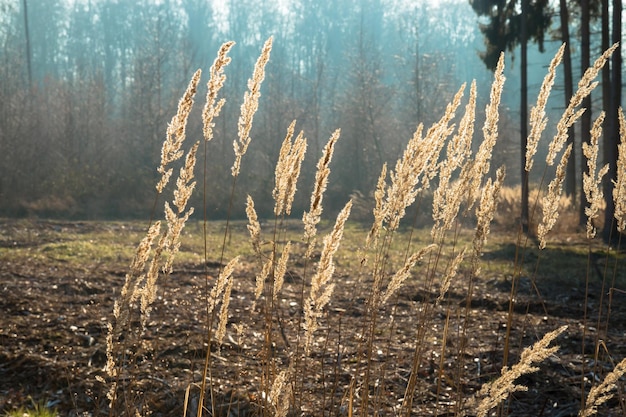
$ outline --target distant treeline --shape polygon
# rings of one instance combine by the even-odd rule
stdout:
[[[0,215],[80,218],[143,217],[151,211],[161,145],[169,121],[192,73],[198,68],[205,70],[205,83],[216,50],[225,40],[236,40],[224,90],[227,103],[215,126],[215,139],[206,145],[207,211],[210,218],[222,218],[227,211],[225,194],[232,180],[228,173],[234,157],[231,143],[236,139],[239,108],[253,65],[265,38],[274,35],[274,45],[248,152],[241,176],[233,214],[243,216],[245,194],[269,195],[274,185],[273,168],[290,121],[297,119],[296,132],[303,130],[309,144],[303,170],[302,192],[295,196],[294,213],[306,206],[321,149],[334,129],[341,128],[336,161],[327,210],[339,210],[348,194],[360,194],[367,200],[384,162],[395,160],[420,121],[428,127],[444,111],[444,107],[463,82],[479,77],[479,101],[486,102],[491,77],[475,54],[482,44],[473,13],[466,3],[436,8],[424,2],[342,1],[292,1],[288,3],[237,0],[216,8],[200,0],[182,2],[141,0],[132,2],[44,0],[0,3]],[[203,138],[197,105],[188,128],[188,145]],[[202,208],[202,172],[197,172],[199,191],[191,204]],[[260,215],[271,215],[272,203],[256,199]],[[516,156],[503,147],[497,158],[516,161]],[[203,84],[196,101],[203,102],[207,87]],[[205,150],[201,146],[199,166],[204,165]],[[502,119],[505,142],[507,123],[504,113]]]

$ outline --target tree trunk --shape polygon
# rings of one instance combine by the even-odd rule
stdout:
[[[522,0],[522,6],[520,39],[521,47],[521,63],[520,120],[521,150],[521,190],[522,194],[521,199],[521,217],[522,229],[524,233],[528,232],[529,226],[529,193],[528,172],[525,168],[526,164],[526,153],[528,133],[527,112],[528,112],[527,103],[527,51],[528,29],[528,0]]]
[[[28,19],[28,15],[27,0],[23,0],[24,20],[25,41],[26,53],[27,68],[28,76],[28,85],[30,89],[32,86],[32,80],[31,57],[31,48],[29,26]]]
[[[561,31],[562,40],[565,44],[565,49],[563,58],[564,74],[565,107],[568,106],[573,94],[573,79],[569,27],[569,16],[567,0],[559,0]],[[565,186],[565,192],[570,197],[572,202],[576,203],[576,157],[575,134],[575,129],[572,125],[568,131],[567,145],[572,144],[572,152],[568,161]]]
[[[606,114],[606,126],[609,126],[611,119],[611,73],[610,66],[608,63],[603,66],[601,73],[602,83],[602,107]],[[610,47],[610,26],[609,3],[610,0],[602,0],[601,9],[602,16],[601,17],[601,50],[604,51]],[[605,150],[604,156],[607,157],[606,148]],[[606,133],[610,132],[607,128]],[[609,137],[605,134],[605,138]]]
[[[581,0],[581,78],[589,66],[590,60],[590,21],[589,0]],[[581,142],[590,144],[590,134],[592,115],[592,108],[591,93],[582,101],[582,107],[586,109],[581,118]],[[585,212],[585,207],[587,204],[586,197],[582,187],[582,177],[581,180],[580,204],[579,211],[579,224],[582,226],[586,225],[587,219]],[[581,173],[588,173],[587,160],[581,152]]]
[[[613,54],[611,60],[611,73],[612,77],[611,82],[609,111],[607,113],[608,122],[605,137],[604,154],[606,163],[609,163],[609,172],[604,183],[604,192],[606,204],[605,217],[605,223],[603,231],[603,238],[608,242],[617,240],[618,236],[617,225],[614,217],[615,207],[612,193],[614,187],[612,181],[616,179],[619,133],[618,110],[621,104],[621,89],[622,85],[621,74],[622,61],[621,58],[621,36],[622,26],[621,22],[622,6],[621,0],[613,0],[612,33],[612,43],[619,42],[620,44]]]

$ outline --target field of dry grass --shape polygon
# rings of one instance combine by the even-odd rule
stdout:
[[[398,161],[383,166],[372,200],[346,197],[344,209],[329,216],[323,212],[325,191],[332,177],[334,146],[342,140],[340,130],[333,132],[320,156],[309,209],[303,213],[290,212],[308,142],[293,122],[288,129],[276,163],[274,200],[274,218],[258,220],[252,196],[247,199],[248,222],[189,220],[195,210],[187,205],[193,191],[210,192],[210,178],[195,179],[213,136],[213,127],[224,102],[219,96],[233,43],[223,44],[211,69],[203,112],[204,139],[186,145],[186,123],[202,78],[200,70],[194,75],[166,132],[154,207],[164,206],[164,219],[139,224],[105,223],[3,222],[2,260],[3,310],[9,312],[0,337],[0,405],[6,410],[22,406],[29,395],[57,406],[65,414],[110,415],[316,416],[391,415],[594,415],[623,415],[626,411],[622,374],[626,371],[624,290],[626,282],[623,252],[593,239],[603,197],[598,186],[604,168],[596,167],[597,141],[585,149],[593,176],[585,180],[590,221],[586,230],[557,233],[558,217],[568,215],[560,192],[570,147],[565,147],[568,127],[581,115],[577,109],[612,50],[605,52],[585,76],[559,124],[546,161],[532,161],[544,127],[544,111],[563,49],[553,60],[531,115],[527,170],[556,165],[556,176],[536,186],[530,236],[517,231],[511,218],[518,201],[501,191],[506,168],[491,166],[492,149],[498,138],[499,103],[503,84],[503,59],[497,67],[484,122],[475,121],[476,85],[462,86],[439,121],[431,126],[419,125]],[[244,96],[234,148],[231,194],[223,197],[232,202],[237,189],[237,179],[252,137],[251,132],[272,40],[265,42]],[[616,220],[623,231],[626,199],[626,151],[622,143],[615,193]],[[350,211],[371,212],[372,223],[353,223]],[[411,226],[413,217],[430,212],[430,226]],[[591,132],[594,138],[601,136],[601,116]],[[626,122],[621,112],[622,142],[626,139]]]

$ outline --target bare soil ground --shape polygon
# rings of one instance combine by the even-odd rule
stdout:
[[[41,257],[37,249],[46,243],[62,241],[64,232],[89,235],[94,229],[111,227],[94,223],[31,222],[28,226],[9,220],[0,221],[0,244],[4,249],[0,263],[0,412],[41,401],[56,408],[60,415],[108,415],[105,386],[96,380],[106,362],[106,326],[127,269],[127,259],[87,262],[80,264],[56,257]],[[472,415],[469,401],[482,384],[499,376],[509,306],[510,280],[502,274],[488,273],[475,282],[471,303],[466,304],[467,282],[455,282],[446,301],[437,306],[432,303],[438,290],[425,291],[419,277],[405,286],[391,307],[379,313],[380,330],[373,347],[371,393],[382,402],[377,407],[381,415],[394,415],[409,377],[420,321],[428,317],[423,358],[413,404],[414,415],[452,415],[460,398],[465,401],[464,414]],[[548,332],[566,323],[570,327],[557,341],[559,353],[540,365],[539,372],[518,379],[529,391],[517,393],[508,401],[504,415],[527,416],[575,416],[580,406],[582,385],[586,391],[626,355],[626,295],[619,288],[602,290],[601,281],[590,283],[584,359],[582,355],[585,289],[549,279],[537,283],[540,299],[526,276],[521,279],[514,311],[510,364],[518,359],[522,347],[531,345]],[[207,266],[191,263],[176,266],[171,276],[160,282],[160,293],[141,347],[133,345],[138,357],[135,370],[136,394],[154,415],[182,416],[185,390],[190,383],[199,381],[206,352],[204,318],[205,275],[215,276],[220,266],[215,262]],[[339,260],[335,293],[321,327],[314,353],[307,363],[302,409],[311,415],[345,415],[350,378],[364,372],[359,341],[365,319],[367,278],[360,278]],[[239,415],[254,414],[256,401],[263,396],[259,380],[264,324],[262,303],[251,302],[258,264],[246,258],[238,271],[230,308],[229,336],[221,347],[211,346],[213,379],[216,392],[225,396],[234,393],[242,406]],[[276,312],[272,350],[277,364],[286,363],[287,353],[294,349],[301,291],[308,288],[296,265],[290,271]],[[624,385],[619,386],[622,394],[601,409],[600,415],[623,415]],[[482,262],[493,263],[510,254],[510,247],[487,251]],[[607,300],[601,293],[613,294],[609,325],[606,329]],[[22,248],[39,255],[12,257],[10,252]],[[448,333],[443,360],[441,335],[448,319]],[[239,338],[231,325],[245,323],[246,332]],[[576,254],[556,252],[550,256],[565,256],[565,262],[574,262]],[[594,338],[603,340],[598,357],[594,358]],[[218,408],[227,400],[214,398],[217,414],[227,415]],[[602,271],[602,259],[595,259],[597,269]],[[597,320],[601,308],[603,320],[598,328]]]

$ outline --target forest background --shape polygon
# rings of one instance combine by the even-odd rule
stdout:
[[[309,141],[309,152],[317,156],[332,131],[342,129],[336,152],[341,164],[335,167],[326,210],[337,212],[348,194],[368,201],[383,163],[397,158],[419,121],[428,126],[438,118],[461,84],[477,79],[479,110],[488,102],[492,75],[478,55],[485,49],[479,18],[467,1],[340,0],[298,1],[213,0],[63,1],[50,0],[0,2],[0,215],[78,218],[128,218],[149,216],[164,132],[188,79],[198,67],[208,71],[211,57],[225,40],[236,40],[224,95],[241,98],[261,44],[268,36],[274,36],[274,47],[253,132],[254,138],[240,177],[241,190],[253,190],[252,197],[271,195],[275,162],[287,127],[295,118]],[[227,196],[240,103],[230,99],[215,127],[215,144],[210,148],[208,171],[211,192],[206,195],[209,218],[225,218],[228,208]],[[507,184],[517,186],[520,180],[519,125],[520,64],[518,47],[507,53],[505,90],[500,115],[500,134],[492,166],[507,165]],[[528,50],[528,93],[533,103],[551,57],[562,43],[556,15],[544,41],[545,55],[532,43]],[[570,13],[571,47],[575,78],[580,74],[579,14],[574,6]],[[549,120],[556,121],[564,108],[561,73],[547,111]],[[315,174],[314,157],[304,161],[301,189],[310,189]],[[591,55],[598,56],[601,48],[599,20],[592,20]],[[244,193],[235,196],[233,216],[244,218]],[[261,216],[271,214],[274,203],[257,199],[257,210]],[[188,136],[202,138],[201,123],[189,123]],[[296,194],[295,212],[308,205],[308,196]],[[554,123],[548,123],[547,136],[552,136]]]

